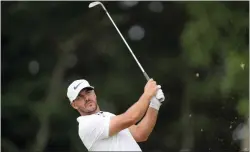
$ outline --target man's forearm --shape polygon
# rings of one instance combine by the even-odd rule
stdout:
[[[134,121],[137,122],[142,119],[142,118],[146,112],[148,108],[150,101],[151,97],[146,94],[142,94],[142,95],[138,101],[134,104],[125,112],[127,116],[131,117],[136,120]]]
[[[155,126],[157,120],[158,114],[158,110],[157,110],[153,108],[149,107],[147,111],[145,116],[144,117],[136,127],[138,128],[136,129],[143,137],[147,139],[151,133],[153,129]]]

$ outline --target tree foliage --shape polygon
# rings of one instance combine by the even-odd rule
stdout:
[[[98,99],[98,103],[103,111],[108,111],[118,114],[122,113],[138,99],[142,93],[146,81],[137,65],[108,18],[101,8],[88,9],[88,2],[12,2],[2,1],[2,8],[2,151],[11,152],[37,151],[52,152],[60,151],[81,152],[86,150],[78,136],[76,119],[79,114],[72,109],[66,96],[67,87],[74,79],[85,78],[95,87]],[[249,75],[249,10],[247,2],[160,2],[154,6],[162,5],[163,11],[157,13],[149,9],[152,2],[140,2],[132,7],[121,7],[122,2],[104,2],[112,17],[147,73],[161,85],[168,100],[162,105],[156,127],[146,143],[139,143],[144,151],[179,151],[183,150],[198,151],[224,151],[231,152],[238,151],[243,148],[238,141],[233,139],[232,135],[237,126],[249,119],[249,101],[248,97]],[[144,30],[145,34],[142,40],[136,41],[131,40],[128,31],[133,25],[140,25]]]

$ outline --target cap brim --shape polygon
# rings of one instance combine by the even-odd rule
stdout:
[[[94,90],[94,87],[93,86],[89,86],[89,87],[82,88],[79,92],[78,95],[80,92],[81,91],[85,89],[89,89]]]
[[[78,88],[77,93],[72,101],[73,102],[77,97],[82,90],[86,89],[90,89],[94,90],[94,87],[92,86],[88,86],[84,87],[79,87],[79,90]]]

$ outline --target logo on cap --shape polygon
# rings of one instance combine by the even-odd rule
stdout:
[[[74,87],[75,91],[76,90],[78,86],[82,83],[84,82],[81,82],[75,86]]]

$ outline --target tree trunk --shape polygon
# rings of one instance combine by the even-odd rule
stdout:
[[[59,103],[61,98],[60,97],[61,95],[59,91],[61,90],[62,85],[63,81],[64,73],[67,67],[65,65],[65,57],[67,56],[67,52],[62,52],[61,56],[60,54],[59,60],[56,65],[53,71],[51,80],[50,81],[50,85],[48,90],[48,94],[41,108],[43,108],[43,111],[37,115],[40,121],[40,127],[37,133],[35,142],[32,148],[31,147],[31,152],[43,152],[45,149],[47,145],[47,143],[49,139],[49,131],[50,133],[49,126],[49,122],[50,116],[53,111],[51,110],[46,110],[46,107],[53,106],[55,106],[56,105],[51,103]]]

